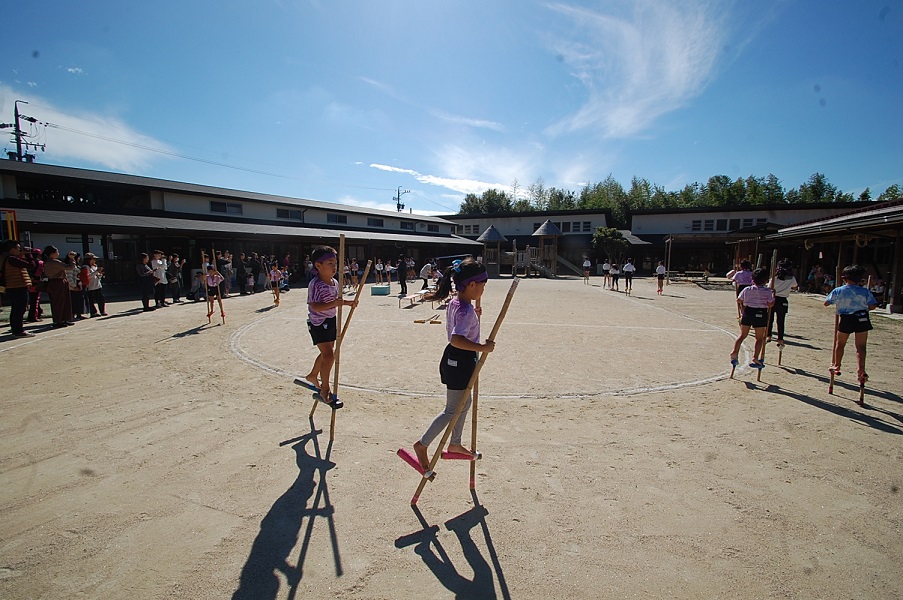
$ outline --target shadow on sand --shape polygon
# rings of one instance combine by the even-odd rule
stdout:
[[[765,391],[772,393],[783,395],[818,408],[863,424],[883,432],[898,435],[903,434],[903,429],[873,416],[848,408],[827,402],[785,389],[773,384],[764,386]],[[872,409],[892,417],[903,423],[903,416],[889,411],[866,405],[862,409]],[[751,389],[759,389],[753,382],[745,382],[747,387]],[[854,388],[858,396],[858,385]],[[835,387],[839,384],[835,383]]]
[[[471,490],[475,507],[445,522],[445,528],[456,536],[461,546],[465,559],[473,572],[473,579],[468,579],[457,570],[439,540],[439,525],[429,525],[416,504],[411,506],[422,528],[420,531],[400,537],[394,542],[397,549],[414,545],[414,551],[444,587],[455,594],[456,598],[477,600],[498,598],[495,584],[497,580],[502,599],[510,600],[510,593],[485,518],[489,514],[487,509],[481,505],[475,491]],[[482,533],[491,563],[487,561],[474,541],[471,532],[478,524]]]
[[[240,576],[240,583],[232,598],[246,600],[264,600],[277,598],[280,584],[277,572],[282,572],[291,587],[287,598],[294,599],[303,574],[304,565],[313,531],[315,517],[325,517],[328,524],[333,553],[336,575],[340,577],[343,573],[334,518],[334,507],[330,501],[327,482],[327,472],[336,466],[329,459],[331,444],[327,447],[326,454],[321,454],[318,437],[323,431],[315,429],[311,418],[311,430],[308,434],[281,442],[280,446],[292,445],[299,471],[295,481],[274,503],[260,523],[260,531],[255,539]],[[292,566],[289,555],[297,543],[305,517],[307,524],[296,566]],[[306,449],[310,442],[313,449],[312,455]],[[308,502],[313,495],[313,500],[308,507]],[[314,481],[318,474],[319,482]]]

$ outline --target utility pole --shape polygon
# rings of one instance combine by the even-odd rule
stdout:
[[[396,207],[398,212],[402,212],[405,207],[401,202],[401,196],[404,194],[410,193],[410,190],[404,190],[403,192],[400,186],[397,189],[397,195],[393,198],[396,202]]]
[[[43,152],[45,145],[26,142],[24,143],[26,151],[23,155],[23,139],[28,135],[20,128],[20,118],[31,123],[38,123],[38,119],[19,114],[18,103],[28,104],[28,101],[16,100],[14,104],[14,114],[15,120],[13,124],[0,123],[0,129],[14,128],[14,135],[16,142],[16,153],[8,152],[8,158],[12,160],[29,162],[33,162],[35,155],[26,153],[29,147],[36,149],[40,148]]]

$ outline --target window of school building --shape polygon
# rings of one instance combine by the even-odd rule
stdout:
[[[302,210],[283,209],[277,208],[276,213],[277,218],[282,219],[287,219],[301,221],[302,219]]]
[[[210,211],[216,213],[239,215],[243,214],[242,205],[237,203],[231,203],[212,201],[210,203]]]
[[[384,219],[378,218],[372,218],[368,217],[368,226],[373,227],[384,227]]]
[[[341,215],[333,213],[327,213],[327,222],[330,223],[347,224],[347,215]]]

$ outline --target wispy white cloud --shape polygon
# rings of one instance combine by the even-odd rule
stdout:
[[[69,67],[66,69],[68,73],[75,74],[79,74],[79,75],[84,73],[83,69],[78,67]]]
[[[567,66],[573,76],[585,86],[588,98],[576,113],[550,126],[546,132],[555,135],[593,129],[607,137],[618,138],[633,136],[647,129],[662,115],[679,108],[701,93],[714,76],[730,30],[731,4],[689,0],[668,3],[652,0],[639,0],[623,4],[627,13],[620,16],[569,4],[549,4],[549,8],[573,21],[573,37],[550,40],[551,49]]]
[[[493,121],[466,117],[457,115],[453,115],[439,110],[434,110],[430,112],[436,117],[442,120],[455,124],[464,125],[468,127],[487,129],[500,132],[504,131],[504,125]]]
[[[0,114],[12,114],[14,100],[19,99],[30,103],[20,106],[20,111],[45,123],[49,123],[45,130],[43,126],[35,126],[34,133],[36,142],[46,144],[45,158],[58,162],[75,161],[89,163],[114,170],[129,172],[140,171],[152,162],[174,152],[170,146],[152,137],[136,131],[118,117],[81,111],[76,115],[57,107],[41,97],[22,92],[0,84]]]
[[[469,178],[446,177],[440,176],[423,174],[411,169],[406,169],[373,163],[370,167],[383,171],[406,174],[411,176],[417,181],[424,184],[441,187],[458,192],[465,195],[470,193],[479,194],[488,189],[492,188],[504,190],[508,190],[509,186],[505,184],[487,182]]]

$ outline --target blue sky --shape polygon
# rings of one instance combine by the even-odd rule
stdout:
[[[13,122],[13,100],[28,101],[19,110],[52,126],[34,128],[35,141],[47,144],[38,162],[110,171],[266,193],[394,210],[395,189],[410,190],[401,200],[417,213],[454,213],[466,193],[519,186],[522,192],[541,177],[544,185],[576,191],[611,174],[627,188],[635,175],[672,190],[722,174],[733,178],[774,173],[789,190],[820,171],[839,189],[857,195],[868,186],[875,197],[903,176],[903,0],[696,1],[370,0],[156,1],[152,2],[33,0],[7,16],[0,72],[0,123]],[[4,134],[4,152],[15,147]]]

